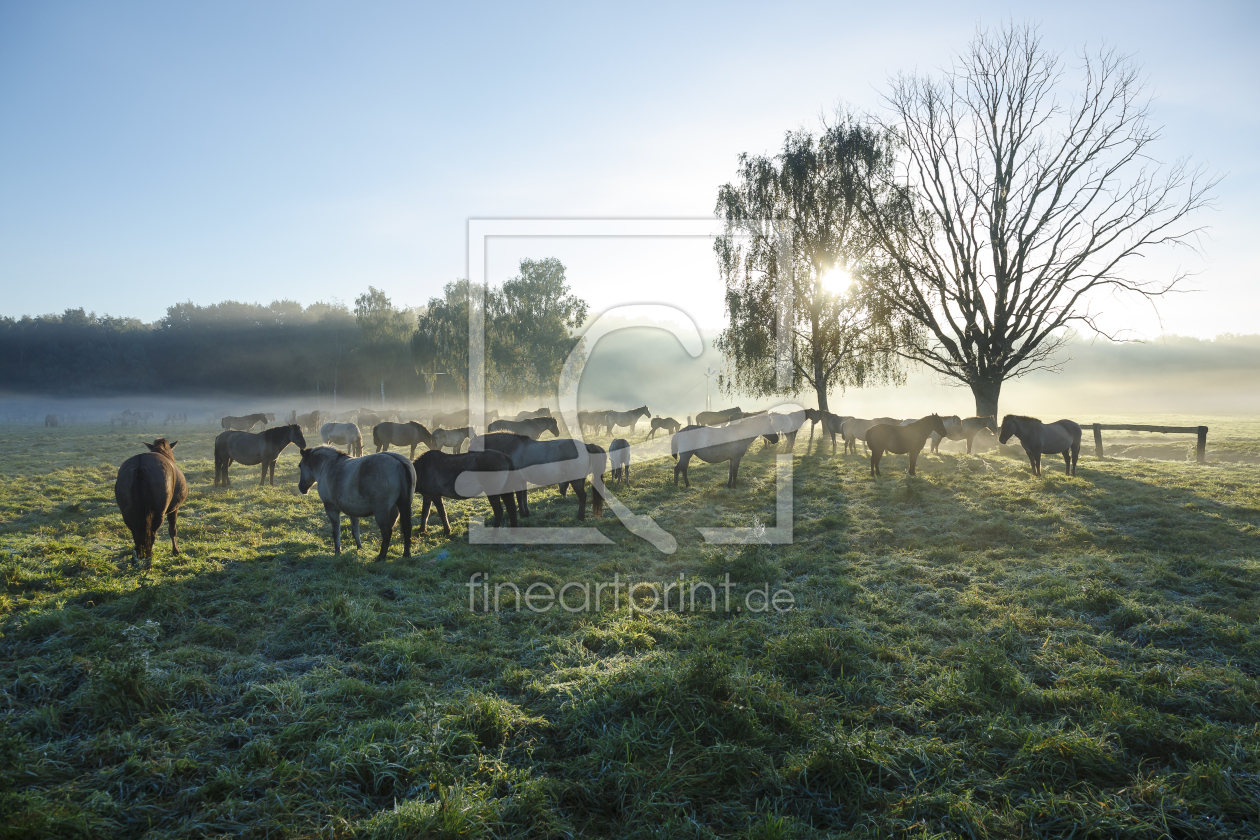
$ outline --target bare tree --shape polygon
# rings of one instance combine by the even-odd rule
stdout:
[[[715,344],[731,363],[734,372],[722,381],[725,389],[759,395],[797,395],[808,388],[815,392],[818,408],[829,410],[828,395],[833,388],[904,380],[899,358],[894,351],[899,333],[882,298],[869,293],[884,266],[878,244],[861,209],[863,201],[888,192],[879,173],[892,164],[892,147],[886,134],[843,113],[816,137],[806,130],[786,134],[782,152],[774,157],[741,155],[737,181],[720,187],[716,211],[726,224],[726,234],[715,241],[715,250],[725,283],[728,325]]]
[[[1089,305],[1101,291],[1128,292],[1151,301],[1173,290],[1186,275],[1177,274],[1160,281],[1132,272],[1131,263],[1157,246],[1191,245],[1201,229],[1190,224],[1192,214],[1210,203],[1216,180],[1182,162],[1162,167],[1150,155],[1160,131],[1150,125],[1148,87],[1135,64],[1112,49],[1080,55],[1080,86],[1065,98],[1063,61],[1043,47],[1035,26],[1013,26],[979,33],[951,71],[938,78],[898,77],[886,99],[892,113],[887,127],[897,133],[904,149],[896,178],[904,178],[901,202],[869,201],[867,210],[883,246],[898,266],[898,281],[886,288],[891,305],[923,326],[922,341],[910,342],[907,356],[972,388],[978,416],[996,415],[1002,382],[1039,369],[1054,369],[1069,326],[1103,334]]]

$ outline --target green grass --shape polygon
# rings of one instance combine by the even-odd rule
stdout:
[[[905,477],[903,456],[885,460],[882,480],[868,478],[865,459],[797,448],[793,545],[705,546],[694,527],[774,523],[773,458],[756,443],[734,492],[724,489],[726,466],[692,465],[692,489],[674,491],[669,460],[634,466],[634,488],[615,492],[636,513],[650,513],[679,539],[675,555],[659,554],[607,515],[596,523],[615,546],[468,546],[467,515],[489,516],[485,501],[452,503],[452,540],[434,526],[410,559],[373,563],[378,535],[366,524],[364,548],[335,557],[318,498],[298,495],[293,449],[280,459],[276,487],[256,488],[256,469],[235,467],[233,488],[213,489],[210,427],[173,431],[192,492],[181,519],[182,558],[173,558],[164,531],[147,574],[124,561],[130,543],[111,495],[117,465],[153,433],[9,427],[0,433],[0,710],[0,834],[12,837],[382,837],[571,836],[644,837],[1257,837],[1260,824],[1260,467],[1082,459],[1079,477],[1032,477],[1023,461],[999,456],[923,456],[917,478]],[[692,578],[737,580],[733,604],[756,582],[791,590],[800,608],[786,613],[470,612],[466,583],[475,571],[518,584]],[[573,525],[574,499],[537,491],[531,524]]]

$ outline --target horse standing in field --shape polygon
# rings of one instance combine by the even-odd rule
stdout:
[[[145,443],[150,452],[135,455],[126,460],[119,469],[114,488],[115,496],[124,520],[133,537],[133,557],[137,560],[148,560],[151,566],[154,543],[163,518],[167,521],[174,556],[179,556],[177,541],[177,511],[187,498],[188,490],[185,476],[175,463],[173,449],[177,442],[168,442],[164,439],[157,439],[153,444]]]
[[[373,453],[360,458],[353,458],[331,447],[321,446],[301,450],[299,491],[306,495],[312,485],[318,483],[318,492],[331,526],[335,555],[341,555],[340,519],[343,512],[350,517],[351,532],[357,548],[362,549],[359,517],[373,516],[381,531],[381,548],[375,560],[382,561],[386,558],[395,522],[399,522],[403,545],[403,558],[411,555],[411,526],[412,498],[416,488],[416,474],[411,462],[399,452]]]
[[[1065,474],[1075,476],[1081,443],[1082,430],[1079,424],[1066,419],[1047,424],[1035,418],[1012,415],[1005,415],[1000,429],[999,442],[1005,444],[1013,436],[1017,437],[1029,458],[1034,475],[1041,476],[1041,454],[1062,454],[1065,461]]]
[[[54,414],[47,414],[44,420],[45,427],[58,427],[60,423],[60,420],[58,416]]]
[[[651,418],[650,425],[650,431],[648,435],[648,439],[652,439],[658,431],[664,430],[667,434],[671,435],[677,433],[682,426],[678,421],[671,417],[658,417]]]
[[[531,419],[536,419],[548,417],[552,417],[552,413],[550,409],[546,407],[541,407],[534,410],[528,410],[519,412],[514,419],[518,422]]]
[[[414,458],[416,448],[418,444],[423,443],[430,448],[434,448],[432,435],[426,427],[417,422],[398,423],[386,421],[376,425],[373,429],[373,440],[377,452],[388,451],[390,445],[403,446],[410,446],[410,457]]]
[[[322,420],[329,416],[326,411],[315,410],[308,413],[297,415],[296,422],[305,432],[317,432]]]
[[[453,428],[461,426],[466,426],[468,423],[468,413],[467,409],[458,409],[454,411],[445,413],[434,413],[431,424],[434,428]]]
[[[555,438],[559,438],[558,421],[552,417],[540,417],[516,421],[503,419],[492,422],[488,427],[488,432],[508,432],[513,434],[524,435],[536,440],[540,437],[543,432],[551,432]]]
[[[352,456],[357,457],[363,455],[363,445],[362,436],[358,426],[352,423],[327,423],[320,427],[320,434],[322,441],[326,444],[344,445]]]
[[[495,516],[493,527],[502,527],[505,506],[511,527],[518,525],[516,500],[512,492],[505,489],[511,477],[513,463],[509,457],[500,452],[490,449],[480,452],[470,452],[453,455],[434,450],[426,452],[413,461],[417,481],[415,490],[423,499],[419,533],[425,535],[431,506],[435,506],[441,518],[445,536],[451,537],[451,528],[442,498],[466,499],[486,495]]]
[[[646,405],[645,405],[632,410],[623,412],[611,411],[606,414],[605,423],[609,434],[612,434],[617,427],[630,427],[630,434],[633,434],[639,418],[645,416],[651,419],[652,415]]]
[[[255,424],[262,423],[265,427],[268,422],[267,415],[263,413],[256,413],[244,416],[226,416],[222,418],[220,422],[222,427],[225,431],[249,431]]]
[[[594,434],[598,435],[606,420],[609,410],[597,410],[593,411],[579,411],[577,415],[580,429],[584,435],[588,428],[592,430]]]
[[[711,464],[729,461],[727,488],[736,490],[739,464],[750,446],[759,436],[773,432],[772,419],[765,415],[757,415],[735,421],[731,426],[714,428],[698,425],[689,425],[671,438],[671,455],[677,462],[674,467],[675,489],[680,475],[689,489],[689,466],[692,456]],[[738,437],[732,437],[733,430],[737,430]]]
[[[363,427],[374,427],[383,421],[377,414],[370,412],[365,412],[361,411],[356,415],[355,420],[356,425]]]
[[[584,444],[585,451],[579,454],[578,442],[572,439],[537,441],[527,436],[504,432],[498,432],[477,437],[469,448],[499,451],[510,458],[516,472],[508,487],[516,492],[520,515],[527,518],[530,514],[528,503],[528,485],[542,487],[559,485],[563,493],[569,486],[573,487],[579,504],[578,520],[585,520],[586,501],[585,480],[589,474],[591,478],[593,500],[592,507],[594,516],[602,516],[604,503],[602,477],[606,469],[607,455],[603,448],[595,444]]]
[[[430,448],[440,451],[447,447],[452,448],[458,455],[464,442],[472,437],[473,429],[467,426],[456,429],[435,429],[431,434]]]
[[[235,431],[225,431],[216,436],[214,449],[215,467],[214,486],[230,486],[228,470],[233,461],[246,465],[262,465],[259,486],[263,486],[270,472],[270,484],[274,487],[274,474],[278,456],[288,444],[293,443],[300,449],[305,448],[306,442],[299,426],[292,424],[270,428],[259,433]]]
[[[940,416],[933,414],[904,425],[880,423],[869,427],[864,435],[871,452],[871,476],[881,475],[879,464],[884,452],[895,454],[909,454],[908,474],[914,476],[917,458],[931,433],[945,434],[945,428]]]
[[[611,476],[614,483],[623,482],[629,486],[630,482],[630,445],[625,439],[619,438],[612,441],[608,449],[609,463],[611,467]]]
[[[882,417],[871,420],[853,417],[843,418],[841,425],[841,432],[844,438],[845,446],[845,454],[856,454],[856,442],[860,440],[869,449],[869,443],[866,438],[867,431],[875,425],[883,425],[900,426],[901,420],[894,418]]]
[[[711,426],[729,422],[736,417],[743,414],[739,406],[719,411],[702,411],[697,414],[695,420],[695,424],[701,426]]]

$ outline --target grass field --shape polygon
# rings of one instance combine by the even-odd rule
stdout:
[[[758,443],[743,464],[739,491],[725,490],[726,465],[693,465],[691,490],[673,490],[670,460],[634,466],[634,487],[617,494],[635,513],[649,513],[679,540],[676,554],[660,554],[607,515],[596,523],[614,546],[468,546],[466,516],[490,513],[484,501],[451,504],[454,538],[433,527],[412,558],[373,563],[378,533],[366,524],[364,548],[335,557],[317,496],[299,496],[294,450],[282,457],[275,487],[257,488],[257,470],[236,466],[231,489],[213,489],[210,427],[172,431],[192,492],[180,520],[183,557],[173,558],[164,529],[149,573],[124,562],[130,543],[111,493],[117,465],[154,434],[96,427],[0,429],[0,709],[0,833],[8,837],[715,837],[1260,837],[1260,466],[1082,459],[1079,477],[1030,475],[1025,461],[1003,456],[923,456],[917,477],[905,477],[903,456],[884,461],[884,478],[869,479],[865,459],[796,446],[793,545],[704,545],[694,527],[774,524],[774,458]],[[763,582],[793,593],[794,611],[586,611],[470,610],[468,580],[477,572],[520,585],[577,582],[733,580],[732,607]],[[574,500],[538,490],[530,525],[574,525]]]

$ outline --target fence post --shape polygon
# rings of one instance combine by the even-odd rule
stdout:
[[[1105,457],[1103,448],[1101,424],[1095,423],[1093,426],[1093,431],[1096,457],[1101,458]]]
[[[1196,458],[1197,463],[1202,464],[1206,464],[1206,445],[1208,430],[1208,426],[1199,426],[1197,429],[1197,435]]]

